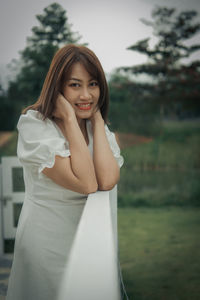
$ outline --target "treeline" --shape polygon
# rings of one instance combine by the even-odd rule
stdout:
[[[150,38],[144,39],[129,47],[128,50],[140,52],[148,57],[147,62],[141,65],[119,68],[114,71],[109,80],[110,96],[111,103],[110,108],[110,117],[111,127],[116,130],[147,135],[158,135],[162,130],[162,120],[168,118],[180,119],[191,118],[196,118],[200,116],[200,60],[192,60],[187,64],[182,63],[184,58],[190,58],[192,54],[200,50],[200,44],[188,45],[187,41],[199,33],[200,25],[196,20],[198,16],[195,11],[186,11],[177,13],[175,8],[157,7],[152,12],[152,21],[142,20],[147,26],[151,26],[157,41],[151,49],[149,45]],[[43,13],[36,16],[39,25],[32,28],[32,36],[27,39],[27,45],[21,53],[20,60],[16,62],[14,67],[19,70],[16,77],[10,82],[6,92],[0,85],[0,130],[14,130],[21,111],[24,107],[36,101],[39,95],[52,58],[57,49],[68,43],[80,43],[81,37],[77,32],[73,32],[65,11],[59,4],[53,3],[44,9]]]
[[[197,14],[195,11],[186,11],[177,13],[175,8],[157,7],[152,12],[152,21],[142,20],[143,23],[152,27],[156,42],[151,49],[149,45],[150,38],[144,39],[129,47],[127,50],[136,51],[147,56],[147,62],[143,64],[130,67],[122,67],[117,69],[110,81],[111,101],[111,114],[114,127],[118,130],[128,131],[132,131],[149,135],[159,134],[162,129],[162,119],[179,119],[177,120],[196,118],[200,117],[200,60],[192,60],[191,55],[200,50],[200,44],[189,45],[187,41],[199,33],[200,29],[200,23],[196,22]],[[191,60],[187,65],[182,62],[186,58]]]

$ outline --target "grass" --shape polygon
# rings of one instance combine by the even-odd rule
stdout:
[[[118,213],[120,258],[124,281],[130,300],[195,300],[199,299],[200,291],[200,255],[199,251],[200,247],[200,209],[190,208],[169,207],[167,208],[127,208],[119,209]]]
[[[195,128],[193,127],[185,129],[185,123],[182,128],[180,123],[178,129],[177,127],[171,128],[172,124],[170,123],[165,125],[163,133],[161,136],[156,138],[151,142],[147,144],[140,144],[126,149],[122,151],[126,162],[127,167],[135,170],[162,169],[179,169],[184,170],[200,168],[200,158],[199,154],[200,138],[200,125]]]
[[[196,206],[200,206],[200,183],[199,185],[200,170],[185,170],[183,171],[174,169],[170,170],[164,170],[132,171],[128,171],[121,175],[121,180],[118,187],[119,193],[119,207],[130,206],[134,207],[143,206],[151,207],[166,206],[174,205],[181,206],[186,206],[191,205]]]
[[[125,159],[125,164],[121,170],[121,178],[118,187],[119,203],[118,226],[119,236],[120,258],[125,285],[130,300],[196,300],[200,299],[200,221],[200,186],[199,182],[200,168],[200,121],[164,122],[162,136],[155,138],[151,143],[136,145],[125,149],[121,152]]]
[[[149,206],[147,207],[158,206],[176,205],[180,206],[187,205],[200,206],[200,187],[199,183],[200,167],[200,121],[174,122],[170,121],[164,123],[162,135],[154,139],[147,144],[141,144],[126,148],[122,151],[125,161],[125,163],[121,170],[121,177],[119,185],[119,207],[130,206]]]

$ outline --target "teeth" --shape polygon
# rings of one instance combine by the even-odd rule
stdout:
[[[83,107],[89,107],[91,105],[89,104],[77,104],[78,106]]]

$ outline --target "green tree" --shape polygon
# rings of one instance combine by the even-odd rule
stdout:
[[[182,115],[188,115],[189,110],[193,116],[197,111],[200,115],[200,105],[199,101],[200,97],[200,61],[194,61],[184,65],[182,58],[190,58],[192,54],[200,49],[200,44],[187,45],[187,41],[200,32],[200,23],[196,22],[197,12],[193,11],[185,11],[178,13],[175,8],[157,7],[153,10],[152,15],[153,21],[142,20],[143,23],[153,28],[153,33],[156,37],[157,41],[151,49],[149,43],[150,38],[138,41],[137,43],[127,48],[130,50],[137,51],[146,55],[148,58],[147,62],[143,64],[135,66],[123,68],[124,71],[134,74],[146,74],[153,78],[156,83],[152,85],[152,97],[156,98],[160,106],[160,113],[162,117],[172,113]]]
[[[73,32],[71,28],[72,25],[68,23],[68,18],[65,11],[62,6],[56,3],[54,3],[43,9],[43,13],[36,16],[39,23],[39,25],[32,28],[32,36],[27,38],[27,44],[24,50],[20,54],[20,60],[16,62],[13,67],[17,67],[18,71],[16,78],[9,83],[7,95],[7,102],[12,102],[12,106],[15,113],[15,118],[12,125],[16,123],[20,112],[22,108],[36,101],[39,95],[52,58],[56,51],[65,44],[72,43],[78,43],[82,37],[77,32]]]
[[[147,83],[142,83],[134,82],[130,77],[126,75],[121,72],[115,71],[112,75],[109,81],[110,99],[111,101],[109,118],[111,127],[116,131],[125,132],[129,132],[141,135],[151,136],[160,134],[161,126],[160,122],[158,106],[155,99],[151,96],[152,92],[152,88],[151,84]]]

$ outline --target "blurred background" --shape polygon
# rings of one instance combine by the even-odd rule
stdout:
[[[1,181],[0,268],[0,298],[5,294],[11,261],[14,242],[14,236],[23,199],[24,186],[22,170],[16,158],[16,150],[17,136],[16,125],[22,109],[36,101],[40,93],[51,59],[58,48],[67,43],[85,44],[96,53],[102,63],[108,81],[110,93],[110,127],[116,134],[125,162],[121,170],[121,179],[118,185],[118,223],[120,258],[124,281],[130,300],[180,300],[200,300],[200,186],[199,182],[200,166],[200,6],[199,0],[179,0],[169,1],[159,0],[89,1],[59,1],[37,0],[33,2],[24,0],[14,1],[1,1],[0,20],[1,51],[0,64],[0,132]]]

